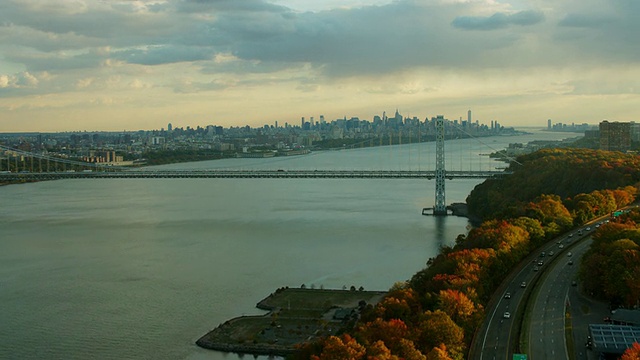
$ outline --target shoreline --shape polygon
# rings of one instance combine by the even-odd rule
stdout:
[[[261,315],[235,317],[221,324],[198,339],[195,344],[206,349],[243,354],[285,356],[295,353],[300,345],[317,338],[336,334],[352,327],[359,318],[361,312],[367,305],[375,305],[386,295],[387,291],[371,291],[357,290],[353,287],[349,290],[290,288],[286,287],[278,289],[256,304],[257,308],[269,311],[269,313]]]

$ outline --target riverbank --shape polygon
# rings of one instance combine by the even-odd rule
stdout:
[[[284,356],[294,353],[301,344],[319,337],[332,335],[352,326],[359,317],[361,311],[365,306],[377,304],[385,295],[385,291],[342,290],[308,289],[301,288],[280,288],[259,302],[256,307],[270,312],[262,316],[243,316],[234,318],[223,323],[196,341],[197,346],[209,349],[242,354]]]
[[[469,213],[467,204],[463,202],[456,202],[447,206],[447,209],[450,210],[452,215],[466,218],[470,221],[473,226],[479,226],[482,221],[479,217],[474,216]]]

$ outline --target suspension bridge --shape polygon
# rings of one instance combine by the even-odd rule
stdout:
[[[272,169],[263,170],[255,169],[158,170],[153,168],[126,168],[98,163],[91,163],[39,154],[0,145],[0,150],[13,154],[14,165],[6,157],[6,168],[0,161],[0,178],[0,182],[20,182],[71,179],[150,179],[171,178],[176,179],[199,178],[233,178],[254,179],[261,178],[284,179],[421,179],[436,181],[435,196],[435,207],[422,209],[424,215],[448,215],[445,199],[445,179],[480,179],[506,175],[504,170],[445,170],[445,143],[444,118],[440,116],[436,119],[435,170],[308,170]],[[11,169],[14,171],[2,170],[2,168]]]

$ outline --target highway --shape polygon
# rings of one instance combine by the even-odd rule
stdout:
[[[592,241],[590,237],[570,249],[572,256],[568,257],[569,251],[554,255],[556,257],[548,264],[549,268],[545,272],[543,276],[538,282],[537,286],[530,300],[530,305],[533,310],[528,329],[524,330],[528,332],[529,355],[530,359],[548,359],[569,358],[565,333],[565,316],[569,302],[569,292],[572,287],[572,281],[576,281],[578,269],[578,259],[587,251]]]
[[[469,359],[492,360],[511,360],[517,349],[521,330],[528,334],[528,344],[534,352],[529,359],[550,359],[567,358],[564,336],[564,304],[578,268],[578,257],[587,250],[591,241],[586,239],[590,233],[584,228],[580,229],[584,234],[578,235],[578,228],[572,237],[565,236],[550,242],[521,262],[518,267],[507,276],[487,307],[487,317],[476,335],[469,354]],[[528,328],[521,329],[526,305],[534,306]],[[572,258],[575,264],[567,265]],[[573,253],[571,257],[567,256],[569,252]],[[543,251],[546,256],[540,256]]]
[[[531,284],[538,276],[539,272],[533,271],[534,266],[537,266],[537,254],[530,254],[505,280],[492,301],[488,306],[487,317],[478,334],[470,353],[470,358],[485,360],[499,360],[512,359],[513,350],[517,343],[521,319],[519,314],[523,312],[521,308],[526,302]],[[505,317],[505,312],[509,312],[509,318]]]

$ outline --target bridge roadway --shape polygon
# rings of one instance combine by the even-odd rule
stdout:
[[[330,178],[353,179],[435,179],[435,171],[371,170],[241,170],[216,169],[204,170],[118,170],[109,169],[106,171],[86,171],[44,172],[26,172],[10,173],[6,172],[0,173],[0,181],[36,181],[66,179],[98,179],[121,178]],[[462,178],[473,179],[482,179],[508,174],[504,171],[446,171],[446,179]]]

